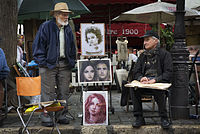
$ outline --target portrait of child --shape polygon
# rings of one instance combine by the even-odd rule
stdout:
[[[105,28],[104,23],[98,23],[94,24],[90,23],[81,23],[81,55],[86,56],[101,56],[105,55]]]

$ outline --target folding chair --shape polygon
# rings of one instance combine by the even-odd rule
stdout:
[[[45,102],[41,102],[40,98],[39,101],[40,102],[33,104],[21,104],[21,96],[36,96],[41,94],[41,77],[39,76],[37,77],[16,77],[16,81],[17,91],[18,101],[19,105],[17,109],[17,112],[23,125],[20,133],[24,133],[25,130],[28,134],[29,134],[29,132],[27,128],[35,112],[52,112],[54,113],[49,115],[52,119],[54,124],[52,129],[51,132],[51,134],[56,126],[56,128],[58,133],[60,134],[59,128],[57,126],[57,122],[55,118],[55,112],[60,111],[64,109],[64,106],[54,106],[51,104],[55,104],[59,102],[67,102],[64,100],[60,100]],[[25,124],[25,120],[23,118],[23,114],[25,112],[25,108],[29,107],[32,106],[36,106],[38,107],[34,108],[30,115],[28,119]],[[20,113],[21,111],[22,113]]]

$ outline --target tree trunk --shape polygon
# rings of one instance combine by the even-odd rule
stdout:
[[[17,47],[16,49],[17,39],[16,41],[17,33],[17,0],[0,0],[0,36],[2,39],[2,41],[0,41],[0,48],[2,48],[3,49],[6,56],[7,62],[10,68],[12,68],[12,65],[16,63],[16,55]]]

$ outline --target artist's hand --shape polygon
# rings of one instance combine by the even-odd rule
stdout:
[[[142,77],[140,80],[141,83],[145,83],[149,81],[150,80],[146,77]]]
[[[151,84],[156,83],[156,80],[155,79],[151,79],[151,80],[146,77],[142,77],[140,81],[142,84]]]
[[[147,84],[151,84],[156,83],[156,80],[154,79],[150,79],[152,80],[149,80]]]

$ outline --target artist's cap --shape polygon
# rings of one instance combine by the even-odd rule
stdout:
[[[158,40],[159,38],[159,37],[157,33],[152,30],[147,31],[143,36],[140,37],[143,38],[151,36],[156,37]]]

